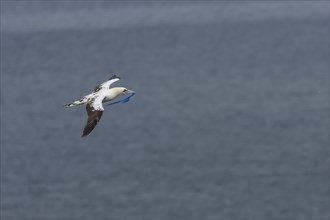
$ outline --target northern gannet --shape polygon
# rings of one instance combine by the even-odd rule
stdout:
[[[93,92],[87,95],[82,97],[82,98],[64,106],[70,107],[78,105],[86,104],[86,109],[88,117],[87,122],[84,128],[83,132],[82,137],[88,136],[95,127],[99,121],[103,113],[104,109],[102,103],[111,101],[115,99],[120,96],[130,94],[132,96],[136,93],[123,87],[118,87],[110,88],[111,84],[119,80],[120,77],[113,75],[110,79],[102,83],[95,88]],[[115,104],[121,102],[126,102],[130,99],[128,98],[109,104]]]

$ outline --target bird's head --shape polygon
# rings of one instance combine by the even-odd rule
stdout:
[[[132,94],[135,93],[135,92],[124,87],[116,87],[112,89],[114,90],[114,91],[117,96],[122,95]]]

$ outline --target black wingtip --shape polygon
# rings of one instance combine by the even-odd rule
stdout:
[[[92,132],[90,131],[88,132],[84,129],[82,136],[81,135],[82,138],[87,136]]]
[[[83,131],[83,133],[81,137],[83,138],[84,137],[88,136],[91,132],[93,130],[88,130],[87,131],[86,126]]]
[[[113,76],[109,78],[109,80],[116,79],[120,79],[120,77],[118,77],[115,73]]]

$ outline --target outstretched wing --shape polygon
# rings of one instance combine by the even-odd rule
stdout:
[[[102,105],[102,100],[103,102],[104,96],[102,95],[95,95],[94,97],[89,100],[86,106],[86,109],[88,117],[87,122],[84,128],[82,137],[84,137],[90,134],[100,120],[103,113],[104,109]]]
[[[115,75],[114,75],[110,78],[109,79],[109,80],[104,82],[97,86],[94,90],[94,92],[96,92],[102,89],[103,88],[109,88],[111,84],[119,80],[121,78]]]

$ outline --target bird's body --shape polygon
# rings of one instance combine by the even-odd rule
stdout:
[[[102,102],[102,103],[111,101],[115,99],[124,94],[121,92],[125,90],[125,88],[123,87],[117,87],[109,89],[104,88],[96,92],[91,93],[85,96],[80,99],[73,102],[67,105],[66,106],[70,107],[78,105],[82,105],[88,103],[91,99],[96,97],[98,96],[103,97]]]
[[[104,108],[102,103],[111,101],[117,98],[122,95],[130,94],[134,94],[135,92],[127,89],[123,87],[110,88],[110,85],[120,79],[118,76],[114,75],[107,81],[101,84],[95,88],[93,92],[85,96],[78,100],[64,106],[72,107],[73,106],[86,104],[86,109],[88,117],[87,123],[84,129],[82,137],[87,136],[93,130],[103,114]]]

